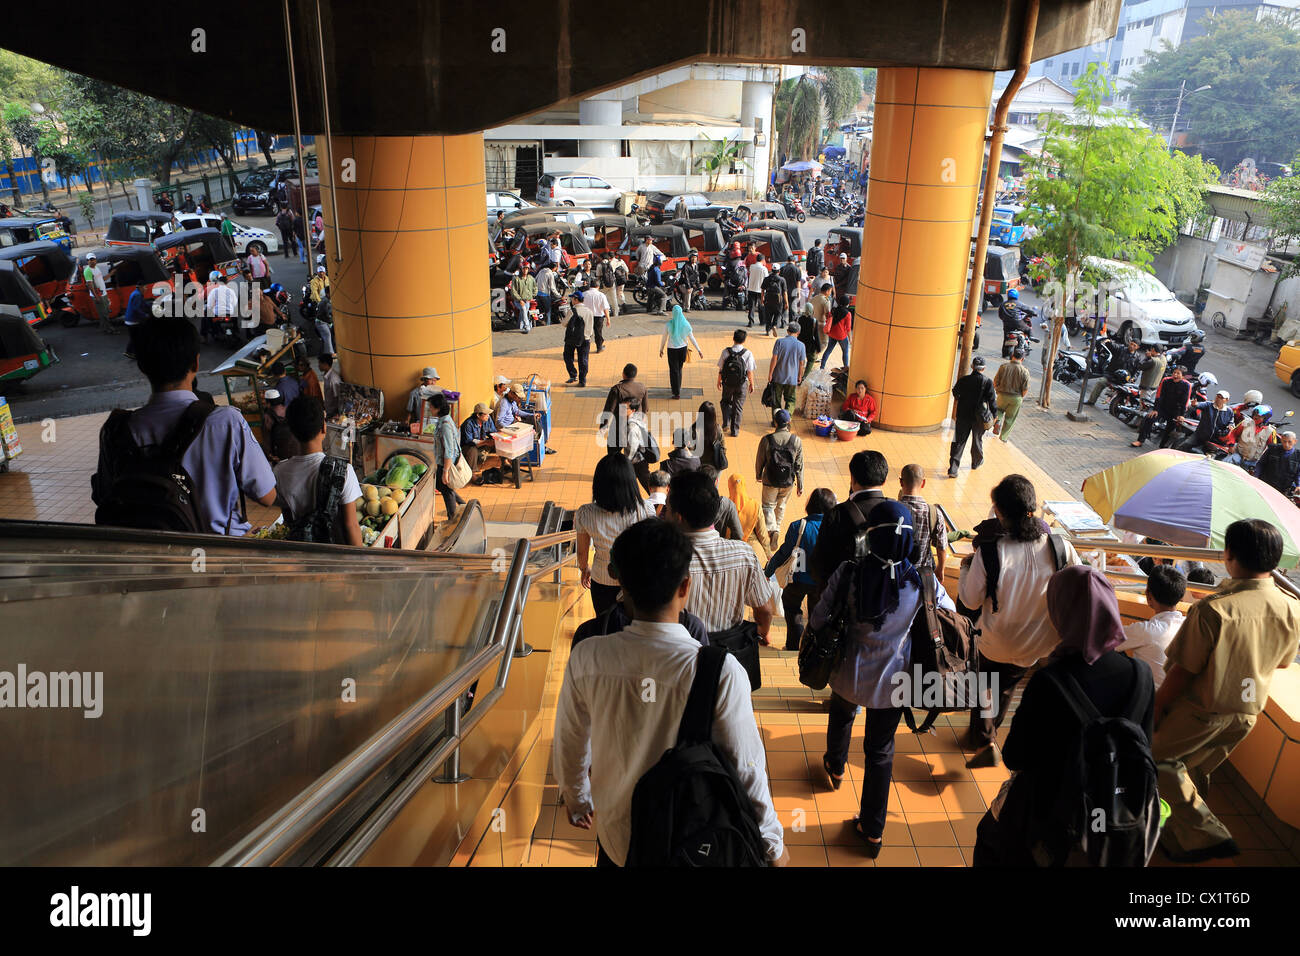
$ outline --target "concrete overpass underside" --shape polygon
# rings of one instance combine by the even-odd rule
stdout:
[[[558,0],[547,18],[533,1],[505,0],[490,7],[437,0],[288,0],[288,30],[281,4],[236,0],[185,16],[171,3],[133,0],[129,14],[68,17],[52,25],[47,9],[27,3],[8,12],[7,47],[31,57],[259,129],[285,132],[294,129],[286,35],[291,39],[302,132],[328,135],[319,155],[340,360],[345,379],[384,388],[389,405],[400,404],[422,365],[438,366],[445,387],[462,392],[462,410],[491,397],[490,293],[483,258],[485,225],[482,132],[576,97],[588,96],[691,62],[881,67],[851,375],[865,378],[881,405],[881,425],[901,429],[933,429],[945,416],[994,71],[1015,66],[1029,0],[865,0],[848,5],[815,0],[668,0],[656,4],[652,25],[605,5]],[[1032,55],[1037,60],[1108,38],[1116,29],[1122,0],[1041,0]],[[140,23],[150,24],[149,43],[141,42]],[[347,159],[356,179],[338,176]]]

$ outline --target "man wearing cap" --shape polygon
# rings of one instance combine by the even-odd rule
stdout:
[[[583,290],[576,290],[569,296],[571,313],[565,327],[563,356],[566,368],[569,374],[566,384],[577,384],[581,387],[585,387],[587,383],[590,350],[594,327],[594,315],[585,302],[586,294]]]
[[[293,434],[287,420],[287,397],[277,388],[267,389],[264,395],[267,405],[263,421],[263,431],[269,460],[273,464],[302,454],[301,446]]]
[[[472,415],[462,423],[460,431],[462,453],[473,471],[477,475],[494,449],[492,434],[498,430],[487,405],[479,402],[474,408]]]
[[[111,306],[103,277],[97,269],[97,258],[94,252],[87,254],[83,275],[88,294],[99,318],[99,331],[108,334],[116,334],[117,330],[113,329],[109,320]]]
[[[1223,443],[1234,427],[1235,417],[1233,410],[1228,406],[1230,394],[1227,390],[1219,390],[1212,401],[1204,401],[1196,405],[1199,416],[1195,432],[1182,449],[1194,453],[1210,453],[1205,447],[1208,442]]]
[[[412,423],[421,420],[422,404],[437,394],[441,394],[442,390],[435,384],[440,378],[435,367],[424,367],[421,372],[419,384],[409,393],[407,405],[408,421]]]
[[[508,383],[498,405],[495,417],[498,427],[498,432],[504,430],[517,421],[521,421],[536,426],[536,414],[521,408],[522,394],[517,383]]]
[[[841,252],[838,257],[838,262],[831,270],[831,274],[835,287],[835,297],[854,294],[854,290],[848,289],[848,279],[850,267],[847,253]]]
[[[761,498],[762,511],[772,550],[777,549],[780,529],[783,520],[786,504],[792,490],[803,496],[803,452],[801,439],[790,430],[790,412],[778,407],[773,414],[774,431],[760,439],[756,460],[756,477],[762,487]],[[782,467],[780,462],[773,462],[773,452],[778,448],[787,452],[793,463],[793,473]]]
[[[490,410],[494,420],[499,420],[500,406],[511,384],[510,379],[506,376],[497,374],[493,379],[494,398],[491,405]]]
[[[999,368],[993,380],[996,395],[998,413],[1002,420],[999,436],[1002,441],[1006,442],[1021,409],[1023,400],[1029,389],[1030,381],[1028,372],[1023,363],[1024,351],[1018,347],[1011,351],[1010,360]]]
[[[310,280],[309,287],[309,295],[313,303],[320,303],[324,290],[329,288],[330,282],[325,268],[323,265],[316,268],[314,277]]]
[[[524,334],[528,334],[531,328],[531,318],[529,310],[529,303],[537,298],[538,290],[537,280],[530,274],[530,267],[527,260],[521,260],[518,273],[511,281],[508,287],[512,307],[518,319],[518,330]]]
[[[1294,494],[1300,481],[1300,452],[1297,448],[1297,437],[1295,432],[1289,430],[1280,433],[1278,442],[1267,446],[1254,469],[1254,475],[1286,496]]]
[[[971,443],[971,467],[973,471],[983,465],[983,451],[984,423],[986,417],[991,420],[997,413],[997,402],[993,382],[983,375],[985,360],[977,355],[971,362],[971,373],[957,380],[952,389],[952,394],[956,400],[954,414],[954,438],[950,448],[950,466],[948,472],[949,477],[956,478],[968,438]]]

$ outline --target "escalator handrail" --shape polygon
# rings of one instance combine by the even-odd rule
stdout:
[[[351,793],[371,779],[433,721],[446,712],[477,681],[495,664],[498,668],[496,688],[503,687],[508,676],[520,602],[528,578],[525,569],[530,548],[527,539],[518,540],[489,643],[423,697],[341,761],[221,857],[216,864],[239,866],[274,865],[310,837],[346,800]]]
[[[476,516],[481,524],[484,520],[481,505],[477,499],[471,499],[465,506],[457,520],[454,528],[439,544],[438,551],[456,553],[460,538]]]

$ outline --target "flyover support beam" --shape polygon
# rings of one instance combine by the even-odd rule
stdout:
[[[898,431],[928,431],[940,426],[947,415],[960,316],[970,254],[972,223],[980,179],[993,73],[974,70],[899,67],[879,69],[864,235],[849,382],[864,378],[880,406],[879,425]]]
[[[742,82],[742,93],[740,123],[741,127],[761,128],[764,145],[758,148],[751,142],[744,147],[743,154],[749,164],[752,177],[752,192],[760,199],[765,197],[771,170],[772,111],[775,87],[774,82],[748,81]]]
[[[337,189],[338,222],[327,223],[327,229],[338,231],[343,262],[330,264],[336,347],[344,380],[383,389],[386,414],[398,419],[424,365],[437,368],[443,388],[460,392],[462,411],[492,398],[492,358],[490,292],[484,261],[487,232],[484,210],[485,173],[482,135],[476,134],[449,136],[332,137],[330,170],[322,165],[322,190]],[[323,208],[329,215],[332,205],[324,194]]]

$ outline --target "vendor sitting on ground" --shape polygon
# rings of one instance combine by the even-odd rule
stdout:
[[[857,380],[854,387],[854,392],[848,395],[843,404],[839,418],[848,421],[855,421],[860,424],[859,435],[869,434],[871,430],[871,423],[878,414],[878,407],[875,399],[867,392],[867,383],[863,380]]]
[[[476,476],[481,472],[494,449],[493,432],[498,431],[487,404],[479,403],[474,406],[473,414],[462,423],[460,430],[460,436],[462,451],[466,460]]]
[[[440,378],[435,367],[424,367],[421,373],[419,383],[409,394],[407,404],[408,422],[413,423],[421,420],[422,403],[430,399],[436,394],[441,394],[442,390],[435,384]]]

